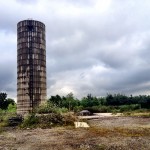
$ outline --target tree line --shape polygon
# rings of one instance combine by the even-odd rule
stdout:
[[[92,94],[88,94],[87,96],[80,99],[75,98],[72,92],[68,94],[69,95],[63,96],[58,95],[52,96],[46,101],[50,104],[59,108],[64,108],[68,110],[69,111],[74,111],[76,112],[85,109],[95,112],[111,112],[115,110],[118,111],[124,111],[140,109],[150,109],[150,95],[146,95],[132,96],[133,95],[128,96],[121,94],[107,94],[107,96],[105,97],[100,97],[92,96]],[[12,105],[16,105],[14,100],[10,98],[7,98],[7,94],[2,92],[0,94],[0,109],[5,110],[7,109],[10,104]]]
[[[66,108],[70,111],[77,111],[85,109],[87,109],[94,112],[110,112],[114,110],[124,111],[140,109],[150,109],[150,95],[146,95],[132,96],[133,95],[128,96],[121,94],[107,94],[107,96],[105,97],[96,97],[89,94],[85,97],[81,98],[80,100],[75,98],[73,95],[73,93],[70,93],[66,96],[62,96],[62,97],[58,95],[54,96],[51,96],[48,100],[49,103],[51,103],[56,106],[62,108]]]

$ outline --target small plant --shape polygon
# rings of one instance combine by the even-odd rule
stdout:
[[[7,110],[0,110],[0,126],[3,127],[9,126],[9,119],[13,117],[16,117],[18,115],[14,112],[10,112]]]
[[[63,117],[63,125],[69,125],[73,126],[75,121],[78,120],[75,118],[77,117],[72,114],[68,113],[66,114],[64,114]]]
[[[28,128],[29,127],[33,128],[31,127],[36,127],[39,122],[39,121],[38,117],[34,114],[28,114],[30,115],[26,116],[22,124],[21,125],[22,128],[26,128],[27,127]]]
[[[9,104],[7,110],[7,112],[12,113],[16,113],[17,108],[16,104]]]
[[[55,112],[55,108],[51,103],[48,103],[40,105],[38,108],[36,108],[35,112],[41,114],[43,114]]]

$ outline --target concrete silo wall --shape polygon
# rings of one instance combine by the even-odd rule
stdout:
[[[45,26],[42,22],[31,20],[25,20],[20,22],[17,25],[17,113],[19,114],[23,114],[28,113],[33,111],[33,109],[46,100],[46,51],[45,30]]]

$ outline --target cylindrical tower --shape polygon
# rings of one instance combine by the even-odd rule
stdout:
[[[45,101],[46,97],[46,51],[45,30],[45,25],[41,22],[33,20],[23,20],[25,21],[20,21],[17,25],[17,113],[23,115],[27,113],[32,112],[35,107],[40,106],[38,105]]]

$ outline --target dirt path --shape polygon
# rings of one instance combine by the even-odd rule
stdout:
[[[106,117],[101,117],[97,119],[95,119],[89,120],[89,122],[92,126],[110,128],[114,127],[118,127],[131,128],[131,129],[134,128],[149,128],[150,130],[150,118],[136,117],[127,117],[117,116],[111,117],[113,116],[108,116]]]
[[[11,130],[0,133],[0,150],[106,150],[142,150],[146,150],[150,149],[150,118],[146,118],[120,117],[107,117],[88,121],[91,127],[87,129],[82,128],[76,129],[73,127],[60,127],[49,129],[39,129],[17,130]]]
[[[93,115],[89,116],[78,116],[79,119],[96,119],[110,117],[114,117],[121,116],[121,113],[114,114],[110,113],[94,113]]]

